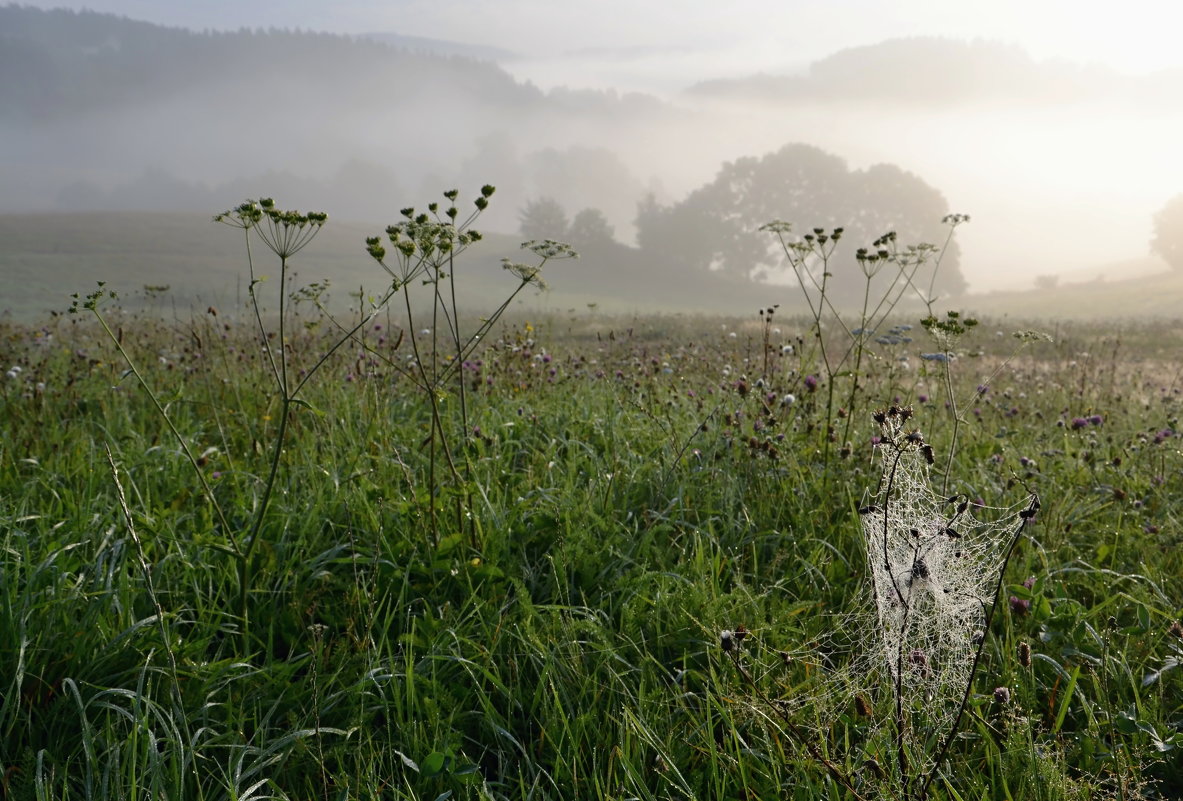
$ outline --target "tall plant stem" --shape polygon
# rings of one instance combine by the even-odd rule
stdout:
[[[239,587],[239,610],[241,619],[243,648],[249,649],[250,625],[249,614],[250,560],[259,540],[260,533],[275,487],[287,433],[292,397],[289,391],[285,317],[287,257],[280,255],[280,288],[278,334],[280,353],[278,376],[281,399],[281,409],[267,479],[243,550],[238,559]],[[264,332],[263,344],[274,364],[270,346]]]
[[[1020,515],[1020,521],[1006,551],[999,572],[993,595],[993,602],[985,617],[982,640],[978,645],[957,713],[936,754],[933,769],[924,782],[917,795],[917,799],[924,799],[951,744],[966,710],[984,649],[986,636],[990,630],[991,624],[998,607],[1007,568],[1015,550],[1028,524],[1040,506],[1038,495],[1031,493],[1027,508]]]
[[[849,441],[851,428],[855,414],[854,406],[859,384],[861,365],[867,333],[867,327],[870,323],[867,312],[869,304],[872,274],[867,274],[865,279],[863,304],[860,316],[860,328],[853,346],[855,350],[855,362],[851,378],[852,382],[846,409],[847,414],[842,439],[844,443]]]
[[[945,357],[943,374],[946,391],[952,416],[953,426],[950,446],[948,452],[942,484],[942,494],[947,496],[958,439],[961,418],[957,403],[952,381],[951,364],[952,355],[947,349],[944,353]]]
[[[171,417],[145,379],[132,359],[96,307],[93,312],[101,327],[114,344],[130,370],[177,442],[202,486],[203,493],[211,504],[222,528],[224,535],[229,540],[233,554],[240,555],[241,551],[239,542],[212,490],[197,460],[186,441],[177,428]]]

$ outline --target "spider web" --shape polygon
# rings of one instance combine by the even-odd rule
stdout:
[[[914,790],[935,768],[944,743],[950,738],[974,671],[1009,550],[1036,506],[1034,496],[1011,507],[991,507],[971,502],[967,495],[940,495],[931,488],[929,468],[934,454],[918,431],[904,428],[912,411],[895,407],[875,415],[883,430],[878,455],[882,470],[878,488],[860,512],[868,579],[861,604],[853,611],[832,614],[821,626],[826,634],[781,656],[794,676],[780,681],[776,706],[797,728],[840,748],[836,734],[862,732],[846,746],[862,751],[862,765],[876,764],[875,769],[859,769],[854,778],[864,795],[896,798],[905,785]],[[778,672],[765,662],[766,676]],[[852,730],[839,721],[857,722]]]
[[[1008,550],[1021,528],[1023,504],[1000,510],[972,504],[965,495],[941,496],[933,491],[928,480],[932,451],[917,431],[905,432],[904,425],[911,411],[894,408],[876,416],[883,429],[881,446],[882,478],[872,503],[860,510],[874,618],[862,661],[870,687],[878,686],[891,700],[893,709],[884,711],[882,725],[889,725],[911,756],[910,774],[929,769],[936,755],[930,743],[943,741],[954,725],[974,669]]]

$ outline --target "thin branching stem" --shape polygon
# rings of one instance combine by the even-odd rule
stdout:
[[[234,531],[229,524],[223,510],[187,442],[177,428],[172,418],[143,376],[133,360],[99,311],[96,304],[92,311],[105,333],[114,344],[147,396],[177,442],[198,479],[204,494],[213,508],[225,535],[230,543],[234,554],[240,556],[242,551]]]
[[[986,637],[990,630],[992,621],[1000,603],[1000,598],[1010,560],[1027,526],[1040,506],[1038,495],[1032,491],[1026,508],[1020,515],[1020,520],[1005,552],[992,596],[993,602],[986,613],[981,640],[978,644],[958,709],[953,721],[940,746],[937,751],[933,769],[924,782],[916,796],[923,800],[959,728],[961,720],[967,708],[973,685],[981,660],[984,649]]]

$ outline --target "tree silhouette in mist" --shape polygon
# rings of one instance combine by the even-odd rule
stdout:
[[[521,235],[528,239],[566,238],[570,223],[565,210],[559,202],[549,197],[541,197],[528,202],[519,215]]]
[[[1179,194],[1167,202],[1154,217],[1153,237],[1151,241],[1151,252],[1162,257],[1173,269],[1183,271],[1183,194]]]
[[[762,157],[746,157],[725,164],[712,182],[696,190],[680,202],[665,208],[649,197],[638,206],[638,245],[655,259],[678,264],[682,270],[714,272],[747,281],[762,281],[780,269],[780,252],[776,244],[757,232],[760,225],[776,218],[792,222],[801,229],[843,227],[852,253],[889,231],[896,231],[902,243],[943,243],[946,235],[940,220],[949,212],[943,195],[920,178],[893,165],[879,164],[864,170],[849,170],[843,159],[806,144],[791,144]],[[954,242],[943,261],[937,287],[942,293],[959,293],[965,287]],[[852,268],[848,273],[837,271],[832,282],[836,297],[846,299],[862,291],[861,272]],[[927,286],[928,276],[916,276]]]

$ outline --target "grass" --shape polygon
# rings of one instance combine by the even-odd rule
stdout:
[[[865,597],[865,564],[856,509],[876,484],[869,408],[853,419],[850,456],[823,461],[824,387],[811,393],[802,382],[813,367],[801,320],[779,319],[770,371],[756,387],[763,356],[758,320],[583,315],[502,324],[468,375],[470,431],[463,450],[472,478],[436,497],[440,539],[428,535],[427,408],[406,381],[356,348],[343,348],[320,377],[291,416],[278,490],[264,519],[248,595],[250,639],[242,639],[234,558],[185,456],[99,332],[86,320],[60,317],[41,325],[4,324],[0,366],[24,368],[0,386],[0,516],[4,553],[0,600],[0,751],[4,799],[325,799],[564,798],[837,799],[853,797],[785,734],[784,724],[749,688],[719,645],[721,630],[750,630],[741,663],[807,727],[814,696],[839,709],[817,740],[866,798],[880,792],[870,755],[855,747],[867,727],[852,699],[819,696],[827,665],[807,657]],[[1170,324],[1062,326],[1056,342],[1028,349],[977,396],[974,388],[1014,349],[987,319],[962,342],[954,377],[968,405],[953,464],[958,490],[997,506],[1022,501],[1024,482],[1039,491],[1044,506],[1012,558],[966,718],[932,796],[951,799],[1172,798],[1183,792],[1179,616],[1183,610],[1179,428],[1178,328]],[[109,316],[166,406],[235,526],[252,518],[278,420],[250,319],[231,310],[181,321],[126,310]],[[880,348],[862,390],[868,404],[911,403],[927,440],[943,455],[953,433],[937,373]],[[294,326],[289,345],[294,370],[322,353],[322,328]],[[405,358],[395,316],[366,331],[367,344],[392,358]],[[452,514],[471,497],[471,518]]]
[[[0,304],[0,315],[29,325],[69,306],[69,293],[91,289],[98,278],[118,288],[127,308],[183,317],[212,305],[220,309],[236,309],[247,300],[249,279],[244,275],[242,235],[211,223],[209,215],[153,212],[83,212],[61,213],[0,214],[0,273],[8,279]],[[673,313],[687,309],[744,310],[760,304],[765,290],[719,279],[673,282],[636,250],[620,245],[584,254],[580,265],[553,272],[554,291],[545,296],[529,295],[517,308],[534,315],[572,308],[584,311],[589,303],[618,312]],[[383,230],[389,221],[384,211],[381,223],[352,223],[331,219],[306,257],[292,264],[301,284],[331,279],[333,307],[344,310],[359,287],[371,292],[383,290],[382,278],[365,254],[364,238]],[[504,286],[500,257],[521,258],[520,235],[488,233],[480,256],[465,273],[459,287],[461,300],[474,308]],[[146,291],[145,287],[168,287],[168,292]],[[264,273],[277,280],[270,265]]]

